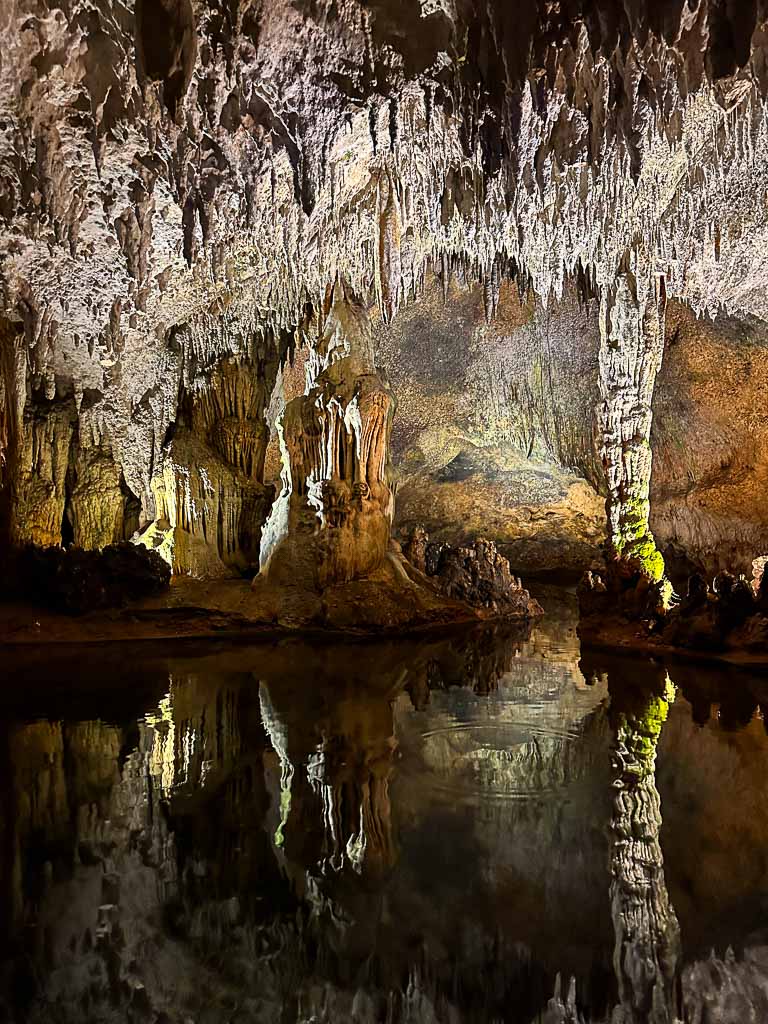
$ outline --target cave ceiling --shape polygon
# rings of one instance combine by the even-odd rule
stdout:
[[[421,290],[428,273],[484,285],[488,314],[495,310],[500,280],[512,276],[546,302],[561,296],[569,278],[598,296],[626,272],[640,301],[652,291],[688,303],[697,313],[768,319],[763,255],[768,239],[768,121],[768,5],[760,0],[551,0],[523,3],[446,0],[308,0],[260,2],[163,0],[5,0],[0,13],[0,311],[33,392],[75,395],[82,433],[111,437],[132,490],[148,492],[147,448],[159,448],[175,415],[180,383],[193,390],[217,359],[294,332],[338,280],[388,318]]]

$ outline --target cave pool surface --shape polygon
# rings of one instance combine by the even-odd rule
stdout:
[[[0,697],[0,858],[0,1021],[147,1021],[155,1024],[241,1022],[423,1022],[768,1021],[768,742],[762,710],[768,702],[768,678],[733,668],[579,652],[573,595],[550,588],[539,596],[549,614],[530,631],[497,625],[401,639],[338,642],[307,638],[3,651],[6,682]]]

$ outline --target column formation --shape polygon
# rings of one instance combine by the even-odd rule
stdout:
[[[656,546],[649,524],[650,505],[649,500],[652,458],[650,441],[653,391],[663,355],[666,301],[662,282],[640,294],[638,281],[630,271],[622,271],[613,286],[602,293],[600,310],[599,391],[598,425],[600,452],[605,470],[608,491],[607,506],[610,550],[615,557],[653,580],[660,580],[664,573],[664,561]]]

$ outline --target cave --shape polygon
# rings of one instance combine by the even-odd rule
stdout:
[[[768,1019],[764,780],[768,746],[768,502],[768,300],[768,7],[763,0],[375,0],[4,0],[0,20],[0,650],[6,671],[0,693],[0,1019],[19,1024],[274,1024],[731,1024]]]

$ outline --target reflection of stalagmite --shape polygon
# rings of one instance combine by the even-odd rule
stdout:
[[[663,295],[643,294],[642,282],[628,271],[619,275],[614,289],[606,291],[601,300],[600,319],[601,342],[599,361],[599,380],[601,403],[598,412],[601,452],[607,478],[608,498],[609,540],[615,555],[638,565],[648,575],[657,580],[663,574],[664,564],[649,527],[649,496],[652,457],[650,442],[653,391],[664,348],[665,303]]]
[[[388,461],[390,431],[394,405],[391,394],[375,370],[370,324],[366,310],[348,297],[343,287],[336,285],[331,294],[321,334],[308,363],[306,394],[290,401],[278,426],[283,465],[282,490],[265,529],[261,546],[261,571],[272,581],[313,587],[351,580],[379,568],[386,556],[393,513]]]
[[[661,825],[660,797],[655,783],[655,764],[658,739],[675,692],[672,685],[666,677],[660,694],[641,693],[632,705],[613,696],[612,707],[615,729],[615,743],[613,765],[614,806],[612,822],[611,886],[610,895],[615,934],[614,961],[620,1004],[613,1018],[616,1024],[670,1024],[675,1020],[676,971],[680,953],[680,938],[678,922],[667,891],[659,836]]]
[[[298,846],[314,828],[321,838],[317,858],[324,870],[339,871],[348,866],[360,873],[377,873],[392,865],[395,857],[391,828],[389,785],[395,743],[392,705],[383,695],[379,699],[351,698],[340,700],[320,719],[275,707],[267,683],[261,682],[260,693],[263,722],[281,762],[280,822],[274,838],[278,846],[285,844],[289,860],[294,859]]]

